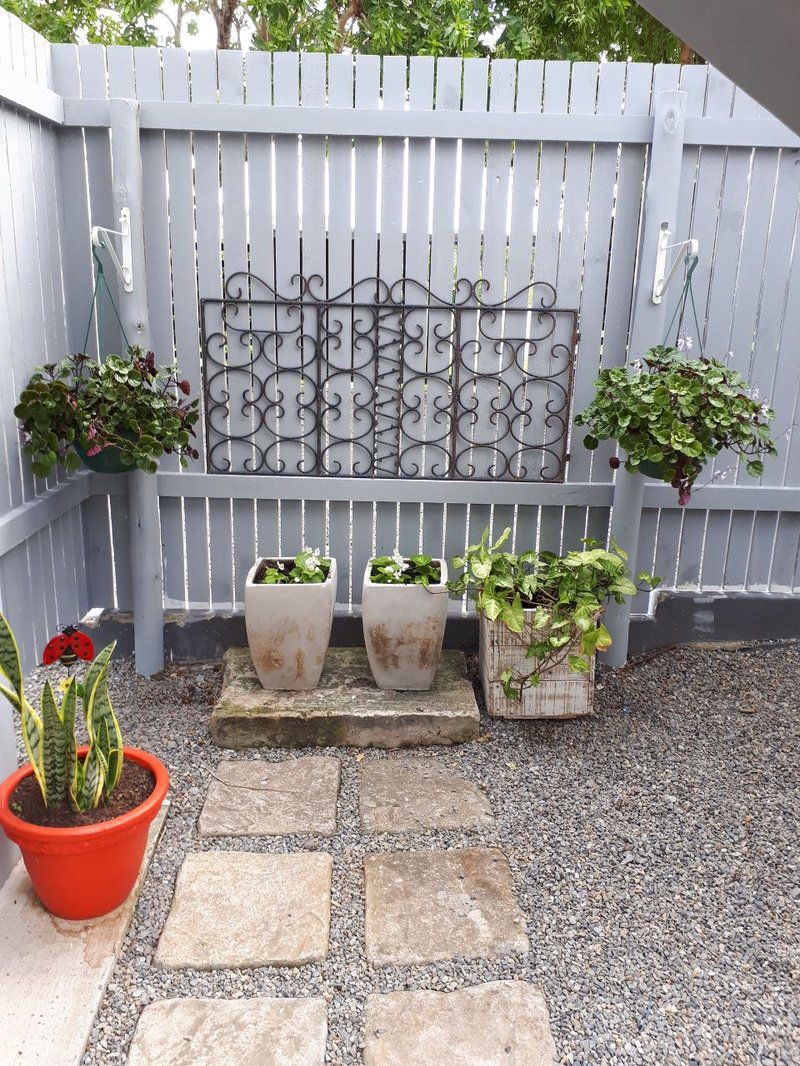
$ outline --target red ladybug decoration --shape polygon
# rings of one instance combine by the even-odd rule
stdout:
[[[94,656],[94,647],[90,638],[74,626],[70,625],[63,628],[61,632],[47,643],[43,655],[43,665],[50,665],[58,660],[64,666],[71,667],[79,659],[90,662]]]

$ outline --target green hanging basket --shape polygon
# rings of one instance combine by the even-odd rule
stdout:
[[[653,461],[645,460],[640,462],[638,468],[639,472],[647,477],[660,481],[671,482],[671,476],[665,477],[662,471],[662,467]]]
[[[137,468],[135,464],[125,463],[122,458],[122,451],[119,447],[111,445],[102,449],[94,455],[88,455],[79,442],[75,441],[73,445],[74,450],[86,467],[95,473],[108,474],[128,473]]]

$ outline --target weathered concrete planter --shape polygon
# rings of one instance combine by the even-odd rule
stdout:
[[[547,672],[536,687],[527,686],[523,691],[521,700],[507,699],[499,679],[504,670],[511,668],[516,672],[529,673],[532,667],[532,660],[525,656],[532,639],[532,610],[525,610],[525,626],[520,634],[513,633],[501,622],[480,617],[479,660],[480,678],[490,716],[521,719],[565,719],[591,714],[593,709],[595,660],[593,655],[588,673],[579,673],[572,670],[566,662]],[[570,652],[579,653],[576,645]]]
[[[282,562],[289,566],[294,562],[291,556],[273,560],[259,559],[247,575],[245,589],[245,619],[249,648],[258,677],[265,690],[313,690],[319,683],[330,638],[335,602],[337,579],[336,561],[332,558],[328,578],[324,583],[269,585],[255,583],[256,576],[267,563]]]
[[[362,616],[366,649],[373,676],[378,687],[393,690],[428,690],[432,685],[440,659],[448,608],[447,567],[445,560],[436,559],[440,567],[440,583],[431,586],[374,584],[370,579],[371,563],[367,565],[364,577],[362,601]]]

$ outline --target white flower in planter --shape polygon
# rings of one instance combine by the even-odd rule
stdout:
[[[314,573],[320,570],[320,563],[321,553],[320,549],[313,549],[307,546],[303,548],[303,554],[305,557],[305,567],[309,572]]]
[[[405,561],[404,557],[400,554],[398,549],[395,549],[392,558],[395,565],[395,571],[398,577],[409,568],[409,564]]]

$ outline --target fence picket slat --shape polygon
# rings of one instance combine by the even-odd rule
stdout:
[[[402,140],[382,139],[380,150],[380,223],[378,276],[389,286],[404,275],[405,220],[404,207],[406,156],[406,145]],[[382,100],[384,108],[400,110],[405,109],[408,71],[408,60],[404,57],[387,57],[383,60],[382,83]],[[375,511],[375,550],[378,555],[389,554],[398,549],[399,521],[399,505],[377,504]],[[402,386],[401,355],[399,349],[391,348],[383,356],[380,369],[376,369],[376,380],[383,399],[398,397],[390,409],[394,416],[399,404],[399,391]],[[374,451],[376,467],[390,473],[397,473],[400,451],[400,429],[387,432],[383,427],[379,439],[377,433]]]
[[[461,143],[460,187],[458,193],[458,238],[455,251],[456,255],[455,274],[458,279],[476,280],[480,277],[482,250],[485,146],[482,142],[470,140]],[[466,59],[463,68],[463,110],[479,112],[487,109],[489,65],[485,59]],[[442,518],[444,526],[444,552],[448,561],[454,556],[463,554],[467,541],[469,508],[462,504],[448,504]],[[477,314],[465,310],[462,316],[462,343],[469,344],[477,335]],[[462,436],[470,440],[474,439],[474,424],[463,429]],[[468,348],[465,358],[471,370],[475,360],[469,362]],[[472,403],[474,396],[474,384],[467,399]],[[462,450],[468,447],[466,440],[459,445]],[[472,460],[471,450],[466,457],[469,464]]]
[[[353,279],[356,284],[364,278],[376,277],[379,271],[378,250],[378,234],[379,146],[376,139],[355,137],[353,159],[354,218],[353,223]],[[354,322],[361,320],[361,330],[354,329],[353,368],[349,422],[359,439],[359,447],[354,449],[354,469],[365,462],[371,464],[375,451],[374,424],[367,410],[360,410],[360,404],[369,404],[377,389],[375,340],[377,335],[376,324],[367,310],[354,314]],[[373,549],[375,515],[374,504],[353,505],[352,518],[349,604],[360,604],[362,597],[363,575]],[[380,60],[379,56],[359,55],[355,63],[355,106],[376,109],[380,106]],[[397,279],[387,279],[390,284]]]
[[[327,293],[330,298],[348,289],[352,283],[353,170],[353,149],[349,139],[328,139],[328,199],[329,203]],[[350,588],[350,573],[351,503],[332,500],[329,507],[327,553],[337,558],[338,576],[337,604],[349,604]],[[328,107],[352,108],[354,99],[353,60],[348,54],[329,56],[328,79]],[[341,347],[337,349],[332,339],[326,342],[324,356],[327,362],[334,362],[337,351],[349,352],[352,345],[352,324],[348,316],[342,314]],[[322,425],[323,454],[327,460],[332,431],[336,431],[334,426]],[[329,397],[333,386],[327,386],[326,392]]]
[[[219,137],[212,133],[196,133],[193,137],[195,186],[195,212],[198,297],[212,299],[221,297],[221,244],[219,198]],[[187,554],[187,571],[190,602],[200,605],[233,602],[232,573],[232,543],[233,535],[229,501],[208,500],[208,547],[206,552],[196,557]],[[190,53],[192,101],[212,104],[217,99],[217,75],[216,54],[193,49]]]
[[[555,284],[558,277],[558,266],[561,248],[561,232],[560,221],[562,213],[566,144],[548,143],[541,146],[539,182],[539,201],[537,218],[533,273],[534,281]],[[546,62],[542,112],[550,114],[566,114],[568,104],[571,66],[567,61]],[[561,546],[563,509],[549,506],[540,508],[537,547],[558,552]]]

